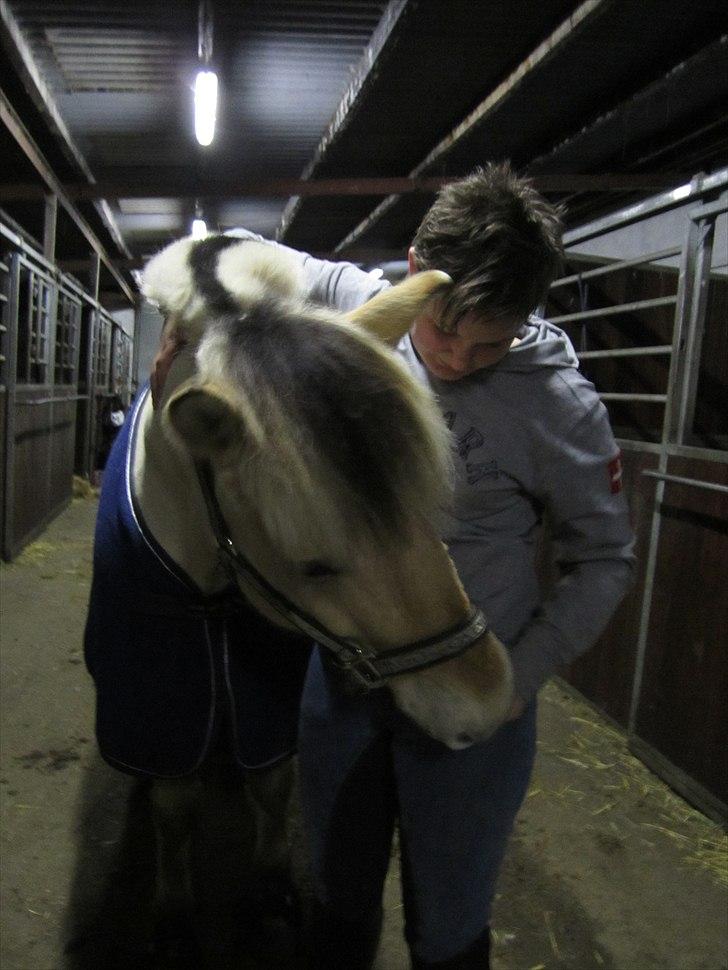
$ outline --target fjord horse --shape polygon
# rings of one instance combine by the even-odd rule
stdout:
[[[157,396],[143,395],[132,417],[126,455],[125,487],[135,518],[144,523],[145,540],[168,569],[178,569],[206,602],[214,602],[234,577],[247,602],[264,617],[319,641],[367,688],[391,690],[398,707],[432,737],[455,749],[487,738],[502,723],[511,702],[512,685],[509,655],[470,605],[436,529],[438,512],[448,498],[450,441],[434,398],[407,371],[391,349],[427,301],[451,282],[442,272],[420,273],[347,315],[305,302],[300,263],[287,250],[262,243],[215,237],[176,242],[152,259],[144,274],[144,294],[159,306],[166,319],[165,334],[177,352]],[[180,811],[180,794],[192,788],[195,764],[168,770],[143,769],[156,777],[154,801],[160,816],[158,886],[160,906],[188,906],[189,884],[181,849],[187,835]],[[248,789],[257,808],[260,848],[276,866],[285,867],[286,769],[252,773]],[[114,707],[115,686],[130,668],[128,659],[104,677],[104,644],[87,649],[99,693],[100,713]],[[232,708],[242,703],[227,667],[218,674]],[[135,656],[128,694],[145,678],[144,655]],[[119,559],[97,553],[94,582]],[[107,758],[126,771],[127,755]]]

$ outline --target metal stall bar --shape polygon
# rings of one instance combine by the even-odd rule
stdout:
[[[8,327],[4,321],[5,317],[5,309],[8,305],[8,295],[1,289],[4,285],[4,281],[0,285],[0,386],[4,386],[5,380],[4,366],[6,363],[6,357],[5,336],[8,332]],[[10,267],[4,262],[0,260],[0,280],[4,280],[6,276],[9,281],[10,273]]]
[[[15,482],[14,478],[16,423],[15,406],[17,379],[18,326],[21,255],[18,251],[11,256],[8,316],[6,318],[8,326],[8,341],[6,351],[6,378],[5,425],[4,429],[5,441],[3,459],[5,463],[4,472],[5,493],[4,498],[4,506],[0,512],[3,518],[1,533],[3,546],[0,552],[3,558],[9,559],[11,554]]]
[[[682,355],[678,362],[678,378],[677,382],[675,408],[671,415],[673,423],[669,440],[682,445],[685,439],[686,429],[691,428],[694,416],[700,364],[700,359],[714,235],[714,219],[696,221],[696,231],[700,238],[696,259],[695,274]]]
[[[635,301],[630,303],[614,305],[609,307],[583,311],[562,315],[550,316],[549,320],[553,323],[560,323],[588,319],[593,319],[641,309],[648,309],[671,305],[677,303],[677,296],[669,296],[645,300]]]
[[[16,250],[23,254],[28,260],[42,269],[55,279],[61,280],[64,287],[71,289],[85,301],[100,309],[101,305],[95,297],[85,289],[82,284],[72,277],[61,272],[58,265],[49,261],[22,236],[0,221],[0,236],[5,238],[12,246]],[[92,262],[99,262],[98,254],[93,254]]]
[[[601,400],[626,401],[661,403],[666,403],[668,395],[662,394],[623,393],[611,392],[598,393]]]
[[[56,396],[43,398],[23,400],[16,403],[20,406],[26,406],[30,407],[58,403],[63,403],[88,399],[88,395],[82,394],[70,396]]]
[[[681,253],[682,247],[669,248],[641,256],[626,260],[615,261],[606,265],[601,265],[596,268],[577,273],[558,279],[552,284],[551,289],[615,272],[624,269],[658,261]],[[567,259],[570,254],[566,253]]]
[[[592,359],[622,357],[656,356],[661,355],[670,355],[672,352],[672,345],[654,345],[654,346],[631,348],[622,348],[606,350],[584,351],[578,353],[579,360]]]
[[[676,394],[679,383],[679,357],[681,352],[685,320],[691,305],[696,265],[702,237],[696,231],[696,222],[691,222],[685,242],[680,267],[673,330],[673,340],[657,472],[658,476],[654,499],[645,572],[645,584],[642,601],[635,660],[635,668],[628,724],[628,737],[636,737],[637,717],[641,695],[656,570],[661,521],[661,506],[663,502],[668,458],[667,447],[670,441],[670,429],[676,403]]]
[[[686,477],[661,473],[650,470],[645,470],[641,472],[643,476],[653,478],[660,481],[685,485],[717,492],[728,494],[728,487],[717,483],[703,481]]]
[[[699,242],[696,263],[696,271],[685,338],[682,365],[679,371],[678,397],[671,436],[671,440],[680,445],[684,444],[686,435],[692,427],[694,419],[703,335],[710,278],[716,217],[728,210],[728,192],[723,192],[720,198],[707,206],[693,210],[690,214]]]
[[[628,720],[628,738],[635,736],[638,710],[642,687],[647,648],[647,637],[652,605],[652,598],[656,569],[661,517],[659,509],[664,495],[664,480],[658,480],[649,534],[647,559],[645,569],[645,583],[642,600],[636,649],[634,675]],[[678,322],[688,286],[688,256],[691,248],[687,243],[684,248],[678,283],[678,298],[676,304],[676,317],[673,329],[673,344],[670,370],[668,378],[668,399],[665,403],[665,414],[663,420],[663,432],[658,461],[658,469],[661,475],[666,472],[667,458],[664,446],[666,442],[667,416],[670,409],[670,396],[675,383],[675,360],[680,328]]]
[[[707,176],[698,174],[688,183],[667,192],[640,202],[634,205],[570,231],[564,235],[563,242],[565,248],[579,242],[599,236],[614,228],[624,227],[647,217],[679,206],[691,199],[700,200],[706,193],[724,188],[728,183],[728,166]]]

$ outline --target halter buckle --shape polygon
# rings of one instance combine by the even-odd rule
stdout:
[[[377,657],[374,653],[363,648],[355,641],[346,639],[341,641],[332,660],[337,667],[354,677],[359,683],[368,688],[380,686],[384,683],[384,679],[381,675],[372,661]]]

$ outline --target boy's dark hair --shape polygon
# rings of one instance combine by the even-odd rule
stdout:
[[[454,329],[461,317],[471,311],[496,319],[507,318],[523,320],[544,300],[550,284],[558,273],[562,255],[561,234],[562,228],[559,210],[538,194],[529,180],[515,174],[508,163],[490,163],[465,178],[444,187],[420,224],[413,242],[418,269],[442,269],[453,278],[455,285],[443,311],[443,329]]]

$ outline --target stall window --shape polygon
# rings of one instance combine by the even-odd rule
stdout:
[[[113,334],[113,349],[112,353],[113,367],[113,391],[123,397],[126,393],[130,384],[131,364],[131,341],[128,335],[119,327],[115,327]]]
[[[94,383],[97,390],[105,392],[109,392],[111,378],[110,365],[111,320],[99,313],[95,316],[94,327],[93,364]]]
[[[27,266],[21,266],[18,308],[18,344],[17,379],[20,384],[46,384],[49,377],[50,334],[50,324],[54,298],[54,288],[51,282],[40,276]]]
[[[55,384],[60,385],[74,385],[77,380],[81,310],[80,302],[64,291],[60,292],[56,328],[55,363]]]

